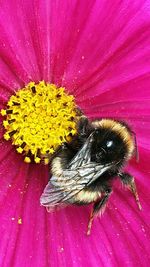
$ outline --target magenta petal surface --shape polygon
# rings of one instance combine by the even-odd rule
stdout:
[[[150,213],[150,191],[149,187],[150,171],[150,146],[149,142],[150,128],[150,2],[141,0],[134,1],[120,0],[110,1],[104,0],[90,1],[45,1],[39,0],[27,1],[8,0],[0,2],[0,108],[4,108],[11,94],[32,80],[37,81],[44,80],[65,86],[69,91],[75,95],[77,102],[90,118],[107,117],[112,117],[125,120],[130,124],[136,134],[140,158],[139,163],[134,160],[131,161],[127,168],[130,173],[134,175],[143,211],[138,210],[131,192],[123,188],[117,180],[114,185],[114,190],[103,217],[95,219],[90,238],[85,235],[90,211],[90,207],[68,207],[49,214],[39,203],[40,196],[48,180],[48,168],[44,166],[30,165],[23,163],[22,157],[16,153],[10,142],[3,141],[2,117],[0,120],[0,214],[1,229],[0,240],[0,267],[55,267],[59,266],[74,267],[86,266],[91,267],[114,267],[118,266],[139,267],[148,267],[150,260]]]

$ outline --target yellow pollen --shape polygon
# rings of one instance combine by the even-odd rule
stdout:
[[[22,219],[20,217],[18,220],[18,224],[22,224]]]
[[[7,104],[7,110],[1,109],[1,115],[4,116],[3,124],[5,131],[4,138],[7,140],[11,140],[13,145],[15,145],[18,153],[22,153],[25,157],[24,160],[27,164],[33,161],[39,164],[44,157],[45,164],[48,164],[50,157],[62,143],[70,141],[72,136],[76,134],[77,110],[73,96],[66,93],[64,88],[42,81],[37,84],[31,82],[24,88],[16,92],[16,94],[11,96]]]

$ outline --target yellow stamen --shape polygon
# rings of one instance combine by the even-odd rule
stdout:
[[[23,151],[24,150],[20,147],[19,147],[16,149],[18,153],[22,153]]]
[[[63,87],[58,88],[56,85],[47,83],[42,81],[37,84],[31,82],[24,88],[16,92],[16,95],[12,95],[8,101],[6,110],[2,109],[1,113],[5,118],[3,122],[3,125],[6,131],[5,130],[4,138],[7,140],[12,139],[12,144],[16,146],[17,153],[23,153],[25,157],[24,162],[30,163],[33,158],[36,163],[40,163],[43,158],[43,154],[45,157],[44,161],[47,165],[49,161],[49,156],[55,152],[59,145],[70,140],[72,136],[76,134],[76,126],[77,108],[74,102],[74,98],[72,95],[68,95]]]
[[[4,116],[6,115],[6,110],[2,109],[1,111],[1,115]]]
[[[29,157],[25,157],[24,162],[29,163],[31,162],[31,159]]]

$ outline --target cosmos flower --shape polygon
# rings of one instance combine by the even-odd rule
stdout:
[[[0,147],[0,217],[1,227],[0,250],[0,266],[4,267],[9,266],[21,267],[74,266],[149,266],[150,236],[150,224],[149,203],[150,199],[149,178],[150,145],[149,147],[150,125],[150,5],[149,0],[126,0],[68,1],[44,1],[40,0],[28,1],[15,1],[8,0],[0,2],[0,108],[5,109],[8,101],[12,94],[32,81],[37,83],[43,80],[66,88],[75,98],[77,103],[89,118],[111,117],[123,120],[129,123],[136,134],[140,158],[139,162],[132,160],[127,168],[135,178],[143,211],[138,210],[132,194],[123,188],[117,180],[114,186],[114,192],[111,197],[104,215],[94,221],[91,236],[87,237],[85,234],[89,216],[90,207],[66,207],[50,214],[39,204],[39,199],[48,180],[48,167],[41,164],[31,163],[25,163],[10,141],[5,141],[3,137],[4,131],[1,116]]]

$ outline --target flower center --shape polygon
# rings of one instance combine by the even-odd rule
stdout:
[[[7,104],[7,110],[1,110],[1,114],[6,118],[3,122],[5,130],[4,138],[7,140],[12,140],[12,144],[16,146],[16,150],[20,153],[24,153],[25,157],[24,161],[28,163],[32,161],[33,158],[36,163],[40,163],[43,158],[46,165],[48,164],[50,155],[54,153],[58,147],[64,142],[68,141],[70,137],[76,134],[76,122],[77,108],[74,101],[74,97],[72,95],[68,95],[63,87],[58,88],[56,85],[47,83],[47,85],[43,80],[37,84],[31,82],[24,88],[16,92],[16,94],[11,96]]]

